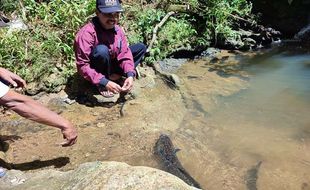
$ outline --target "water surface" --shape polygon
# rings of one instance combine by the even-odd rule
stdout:
[[[201,110],[192,111],[185,119],[176,138],[179,139],[181,147],[187,151],[180,154],[183,161],[193,175],[208,189],[292,189],[310,189],[310,83],[310,54],[293,51],[286,49],[248,60],[250,64],[246,69],[250,76],[248,87],[231,96],[217,99],[217,106],[206,114],[198,114]],[[193,92],[192,101],[201,103],[200,107],[204,107],[205,94],[199,92]],[[192,80],[190,85],[205,84],[198,80]],[[198,76],[202,66],[198,64],[192,67],[200,67],[197,71]],[[257,179],[252,171],[256,171]],[[186,138],[186,143],[182,143]],[[209,89],[206,85],[205,90]]]

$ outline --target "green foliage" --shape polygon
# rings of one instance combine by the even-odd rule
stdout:
[[[233,27],[236,23],[240,22],[240,19],[245,18],[251,18],[251,14],[252,5],[245,0],[210,0],[208,1],[200,1],[199,6],[200,7],[196,7],[197,11],[200,11],[200,15],[202,16],[206,23],[205,27],[206,29],[203,34],[204,37],[214,39],[215,45],[218,40],[222,41],[226,39],[232,39],[238,41],[241,37],[238,31]]]
[[[194,35],[195,37],[197,35],[196,31],[191,25],[185,18],[171,18],[163,27],[160,32],[158,36],[158,40],[156,45],[160,48],[160,50],[159,54],[154,54],[154,56],[158,59],[162,59],[164,58],[178,49],[191,49],[191,43],[194,39]]]
[[[151,63],[157,60],[165,58],[166,56],[180,48],[188,48],[189,50],[192,41],[196,35],[196,31],[189,22],[192,20],[185,15],[180,16],[171,16],[157,32],[157,39],[154,44],[150,52],[150,57],[146,58],[146,63]],[[126,16],[135,15],[135,19],[126,21],[131,23],[128,25],[128,31],[136,31],[134,35],[129,35],[129,42],[135,43],[139,40],[149,44],[152,39],[153,35],[153,31],[157,24],[159,24],[163,18],[166,14],[165,10],[159,9],[154,9],[154,7],[144,7],[141,12],[142,7],[133,7],[129,10],[130,14]],[[132,36],[137,36],[133,39]]]
[[[127,11],[132,12],[128,15],[135,18],[129,21],[128,31],[135,31],[135,37],[129,42],[135,42],[141,39],[149,45],[153,35],[153,30],[158,23],[162,20],[169,10],[169,6],[174,5],[184,5],[191,8],[187,11],[172,15],[157,32],[157,39],[150,50],[150,56],[147,60],[147,62],[152,62],[166,57],[166,56],[179,49],[192,49],[196,47],[201,48],[206,48],[211,44],[215,45],[229,41],[242,44],[241,34],[238,30],[238,25],[240,21],[249,21],[254,23],[255,18],[251,13],[252,5],[245,0],[191,0],[187,1],[175,0],[160,0],[156,2],[157,10],[152,6],[140,6],[128,7]]]
[[[0,50],[1,54],[0,61],[1,65],[16,72],[29,82],[37,80],[41,80],[53,73],[59,73],[61,77],[66,78],[76,71],[74,61],[73,42],[76,32],[81,25],[94,13],[95,1],[75,0],[56,0],[39,3],[33,0],[12,1],[1,1],[1,8],[6,12],[12,11],[12,9],[18,7],[16,14],[22,16],[29,29],[24,31],[19,31],[10,33],[5,29],[0,29]]]
[[[6,12],[14,12],[12,11],[16,10],[17,1],[16,3],[16,1],[8,0],[0,0],[0,10]]]

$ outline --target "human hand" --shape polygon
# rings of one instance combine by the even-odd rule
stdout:
[[[112,81],[109,81],[105,87],[107,89],[104,89],[115,94],[120,93],[122,90],[122,88],[116,83]]]
[[[13,73],[6,69],[2,68],[0,68],[0,77],[11,84],[15,87],[22,87],[22,88],[26,86],[26,82],[20,77],[14,73]]]
[[[63,137],[66,141],[60,144],[64,147],[70,146],[76,143],[77,141],[77,133],[76,129],[72,126],[70,124],[70,127],[65,128],[61,130],[61,131],[63,135]]]
[[[128,77],[124,82],[123,86],[122,87],[122,91],[127,92],[129,92],[133,87],[133,77]]]

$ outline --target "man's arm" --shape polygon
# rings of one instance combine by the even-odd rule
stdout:
[[[90,63],[90,57],[95,41],[96,35],[95,37],[91,28],[91,25],[87,24],[89,25],[84,26],[77,34],[75,38],[74,45],[74,49],[77,69],[80,75],[85,79],[89,81],[93,84],[95,85],[99,85],[101,79],[105,77],[103,74],[97,72],[95,69],[91,68]]]
[[[120,35],[122,47],[121,48],[121,52],[122,53],[118,54],[117,58],[120,63],[120,66],[123,70],[127,77],[126,80],[125,80],[121,90],[125,92],[126,92],[130,91],[133,87],[133,80],[136,74],[136,72],[134,66],[134,62],[132,53],[128,45],[127,39],[125,34],[122,28],[120,28]]]
[[[121,47],[121,52],[117,55],[117,59],[120,64],[120,66],[123,70],[127,77],[135,77],[136,73],[134,63],[133,56],[131,51],[128,45],[128,42],[125,34],[122,28],[120,28],[119,33],[119,34],[121,41],[122,46]]]
[[[9,92],[4,95],[0,100],[0,105],[4,105],[17,113],[22,116],[26,118],[37,122],[55,127],[61,129],[63,136],[66,141],[62,143],[62,146],[70,146],[76,143],[77,137],[77,131],[70,122],[61,116],[45,107],[43,105],[28,97],[15,92],[9,89]]]

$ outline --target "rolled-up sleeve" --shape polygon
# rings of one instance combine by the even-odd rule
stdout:
[[[0,98],[1,98],[9,91],[9,87],[8,86],[4,84],[0,81]]]
[[[136,74],[134,64],[132,53],[128,45],[127,39],[122,29],[120,29],[120,36],[122,47],[121,45],[121,50],[117,57],[118,62],[120,63],[120,67],[123,69],[124,73],[133,73],[134,75]]]
[[[81,76],[85,79],[96,85],[98,85],[100,81],[104,76],[103,74],[99,73],[94,69],[90,67],[90,57],[95,41],[95,34],[94,34],[86,27],[80,30],[77,34],[75,39],[74,46],[76,61],[77,69]]]

